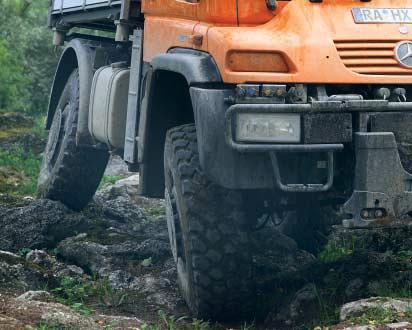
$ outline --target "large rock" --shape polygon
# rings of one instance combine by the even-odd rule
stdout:
[[[389,251],[393,253],[412,250],[412,221],[401,226],[385,227],[366,229],[347,229],[340,226],[335,227],[328,243],[335,245],[337,247],[349,247],[357,251],[362,250],[371,251],[379,253],[384,253]]]
[[[412,269],[411,265],[412,255],[412,225],[383,228],[351,230],[336,227],[329,241],[328,249],[335,255],[334,260],[326,263],[329,268],[334,269],[334,273],[329,276],[323,276],[329,286],[339,283],[337,293],[346,302],[369,297],[386,295],[387,292],[399,292],[408,286],[412,279]]]
[[[47,200],[37,200],[25,206],[14,208],[4,207],[0,207],[0,249],[11,251],[17,251],[24,248],[29,248],[33,249],[40,248],[51,248],[55,246],[57,242],[73,235],[77,232],[85,230],[88,226],[88,220],[82,214],[69,211],[65,206],[60,203]]]
[[[95,196],[95,201],[109,217],[127,218],[134,217],[133,212],[144,212],[145,217],[152,218],[164,218],[165,212],[164,201],[160,199],[152,199],[143,197],[138,195],[139,183],[139,175],[136,174],[129,177],[122,179],[111,185],[97,192]]]
[[[148,311],[161,309],[170,312],[174,312],[182,309],[183,303],[181,298],[177,291],[175,266],[170,254],[165,229],[161,224],[152,224],[159,228],[160,233],[155,238],[147,240],[144,233],[128,238],[119,243],[111,242],[109,237],[107,242],[95,242],[93,237],[83,234],[64,240],[58,247],[60,256],[66,260],[76,264],[87,270],[96,277],[105,279],[113,294],[103,299],[106,306],[115,306],[121,303],[123,309],[128,309],[131,313],[135,313],[137,307],[140,313],[142,308]]]
[[[106,254],[110,254],[109,247],[98,243],[87,241],[87,234],[80,234],[78,236],[66,239],[60,243],[58,248],[60,256],[64,258],[67,261],[73,262],[83,268],[87,269],[93,273],[102,276],[107,275],[110,270],[110,257]]]
[[[63,240],[58,247],[59,255],[66,260],[74,263],[100,276],[108,276],[109,273],[115,270],[129,270],[131,264],[140,262],[151,257],[154,262],[163,262],[170,257],[170,251],[167,231],[167,227],[164,221],[144,221],[138,218],[116,219],[107,219],[108,228],[97,228],[89,234],[85,233]]]
[[[115,330],[135,330],[144,329],[144,322],[140,319],[136,317],[119,316],[103,315],[99,315],[92,317],[98,324],[102,325],[104,330],[110,329]]]
[[[166,221],[162,218],[156,219],[147,216],[146,208],[164,204],[159,201],[141,206],[136,200],[138,180],[134,175],[116,183],[97,193],[95,197],[95,203],[90,206],[88,213],[93,213],[94,220],[86,232],[63,240],[59,245],[59,252],[62,257],[101,276],[106,276],[112,271],[120,269],[124,271],[131,262],[139,262],[145,259],[151,258],[156,262],[162,262],[170,257],[170,252]]]
[[[254,232],[252,236],[252,251],[254,251],[253,259],[260,303],[257,307],[257,311],[265,315],[265,311],[273,310],[267,319],[267,325],[271,328],[288,329],[292,325],[306,319],[313,311],[318,306],[314,305],[313,291],[306,288],[302,289],[308,282],[303,281],[300,277],[310,266],[315,261],[315,257],[310,253],[300,249],[295,241],[283,234],[273,224],[269,223],[260,230]],[[276,307],[272,306],[274,302]],[[281,296],[278,292],[282,292]],[[276,300],[272,297],[276,296]]]
[[[103,315],[98,314],[89,316],[80,315],[67,306],[57,303],[37,300],[33,298],[33,293],[28,293],[18,298],[0,295],[0,329],[10,330],[37,329],[41,326],[48,329],[75,330],[105,330],[109,329],[116,330],[137,330],[143,325],[143,321],[135,317]]]
[[[409,224],[402,227],[379,228],[364,230],[349,230],[339,227],[335,227],[327,245],[317,258],[308,259],[304,265],[300,265],[295,270],[285,262],[285,269],[290,269],[285,275],[283,271],[269,275],[268,279],[272,278],[272,286],[267,286],[267,291],[275,294],[277,299],[273,311],[267,320],[269,327],[275,324],[277,328],[298,328],[310,323],[327,315],[333,315],[334,311],[344,304],[353,301],[376,296],[395,295],[409,287],[412,280],[412,239],[412,228]],[[286,260],[295,254],[285,252]],[[282,261],[282,256],[274,259]],[[280,290],[281,295],[276,295]]]
[[[93,223],[93,227],[87,231],[76,236],[65,239],[58,246],[59,256],[68,262],[76,264],[95,276],[106,279],[110,288],[116,292],[114,298],[106,299],[104,303],[109,306],[116,306],[121,300],[124,309],[135,311],[138,307],[141,311],[142,306],[137,306],[136,301],[140,301],[146,311],[161,309],[170,312],[180,309],[183,304],[180,296],[177,292],[176,277],[176,270],[171,255],[166,222],[163,217],[147,214],[147,209],[153,210],[159,205],[163,206],[163,201],[148,202],[142,207],[135,195],[136,183],[136,178],[130,177],[97,193],[95,199],[95,203],[86,211],[100,216]]]
[[[10,252],[0,251],[0,289],[17,293],[20,293],[27,290],[37,290],[44,287],[48,282],[52,282],[52,278],[48,272],[32,263],[28,262],[23,258]]]
[[[52,297],[50,293],[49,292],[40,290],[41,291],[28,291],[21,295],[16,298],[17,300],[26,301],[37,301],[48,302],[52,301]]]
[[[376,325],[378,326],[372,325],[347,326],[343,325],[334,327],[328,327],[324,329],[331,330],[383,330],[408,330],[412,329],[412,324],[408,322],[395,322],[397,323],[393,323],[382,325]],[[317,329],[315,328],[315,330],[319,330]]]
[[[165,222],[156,221],[152,222],[146,222],[135,228],[133,222],[129,223],[130,227],[125,229],[125,223],[120,223],[118,228],[111,227],[95,236],[83,233],[75,237],[66,239],[60,243],[58,247],[59,255],[66,260],[75,264],[102,278],[108,278],[111,287],[116,290],[131,290],[143,292],[148,295],[158,292],[157,288],[148,290],[145,280],[151,271],[156,271],[155,279],[156,285],[165,282],[169,284],[167,288],[175,292],[175,283],[171,284],[170,280],[161,275],[161,271],[173,269],[171,277],[175,277],[174,265],[170,262],[171,258],[166,226]]]
[[[26,256],[26,260],[33,263],[38,265],[46,269],[51,269],[52,266],[55,261],[46,251],[40,250],[33,250],[29,252],[28,252]]]
[[[315,258],[312,254],[298,248],[297,244],[294,240],[278,231],[274,225],[268,224],[262,229],[252,234],[252,251],[255,253],[253,258],[256,270],[256,275],[258,278],[259,282],[264,282],[265,278],[271,282],[275,277],[282,276],[282,274],[297,272],[311,263]]]
[[[96,193],[96,199],[99,201],[106,200],[113,200],[117,199],[121,197],[124,198],[131,199],[138,194],[139,179],[139,175],[137,174],[122,179],[118,181],[114,184],[107,187],[101,190]]]
[[[396,313],[409,313],[412,309],[412,299],[396,299],[384,297],[371,297],[373,298],[364,299],[348,303],[342,306],[340,310],[340,320],[344,321],[348,319],[360,316],[369,310],[380,308],[386,310]]]
[[[75,329],[86,330],[103,329],[103,326],[99,326],[93,319],[82,316],[76,313],[68,307],[57,303],[43,302],[32,300],[28,300],[8,298],[0,298],[0,328],[5,330],[8,325],[10,330],[15,329],[22,329],[30,327],[34,328],[35,326],[40,325],[48,326],[48,328],[67,330]],[[2,320],[4,316],[8,317],[6,319]]]
[[[120,196],[116,198],[108,200],[104,200],[104,202],[100,202],[99,205],[106,220],[108,224],[110,223],[114,225],[119,228],[122,223],[126,225],[121,227],[130,226],[134,221],[134,225],[137,225],[146,219],[144,212],[140,207],[136,207],[127,197]]]
[[[43,250],[33,250],[28,252],[26,256],[26,261],[32,264],[40,267],[47,272],[53,276],[57,283],[68,277],[72,278],[81,282],[84,279],[88,278],[83,269],[75,265],[71,265],[57,260],[56,256],[52,256]]]
[[[116,155],[112,155],[110,158],[105,171],[105,175],[108,176],[116,176],[127,177],[134,174],[131,172],[129,172],[127,164],[124,162],[122,158]]]

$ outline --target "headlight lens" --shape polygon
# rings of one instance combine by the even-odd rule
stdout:
[[[301,139],[301,124],[300,115],[296,114],[285,114],[263,113],[238,113],[236,120],[236,140],[239,142],[259,142],[268,143],[272,142],[277,143],[299,143]]]

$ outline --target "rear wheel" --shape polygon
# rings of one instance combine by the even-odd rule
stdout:
[[[209,181],[204,175],[200,167],[197,146],[195,125],[185,125],[170,130],[166,137],[165,152],[166,208],[169,233],[172,250],[177,267],[179,287],[190,309],[198,318],[229,319],[249,318],[253,315],[255,303],[255,294],[252,258],[250,247],[250,229],[243,208],[241,193],[225,189]]]
[[[76,143],[77,123],[79,107],[79,79],[78,70],[75,70],[71,75],[68,80],[60,98],[53,120],[50,130],[47,144],[45,149],[40,173],[38,183],[38,193],[39,197],[60,201],[72,209],[77,210],[84,208],[91,199],[96,191],[105,170],[109,156],[108,151],[79,147]]]

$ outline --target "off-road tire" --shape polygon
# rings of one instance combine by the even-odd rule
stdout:
[[[49,133],[48,142],[45,149],[38,182],[38,197],[59,201],[63,203],[70,208],[76,210],[80,210],[86,206],[93,196],[98,187],[105,170],[109,157],[109,153],[105,150],[80,147],[76,144],[76,138],[78,114],[79,110],[79,76],[77,69],[70,76],[62,93],[53,120]]]
[[[254,315],[255,299],[255,292],[252,259],[250,248],[249,226],[243,208],[242,196],[239,192],[225,189],[209,181],[202,172],[199,162],[196,130],[194,125],[184,125],[167,131],[165,147],[165,161],[166,209],[172,250],[177,267],[179,287],[190,309],[196,317],[204,319],[249,319]]]

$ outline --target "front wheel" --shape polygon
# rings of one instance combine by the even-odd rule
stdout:
[[[254,314],[255,294],[252,257],[250,246],[250,229],[243,208],[242,196],[239,192],[225,189],[209,181],[202,172],[199,162],[195,125],[185,125],[172,129],[167,133],[165,147],[166,210],[171,248],[177,267],[179,287],[189,307],[196,317],[218,319],[230,319],[249,318]]]
[[[109,157],[109,153],[105,150],[101,150],[79,147],[76,143],[77,123],[79,108],[79,74],[77,68],[70,76],[62,93],[57,107],[49,133],[48,141],[45,149],[41,168],[38,181],[38,195],[42,198],[46,198],[59,201],[71,208],[75,210],[80,210],[86,206],[93,196],[104,173]]]

